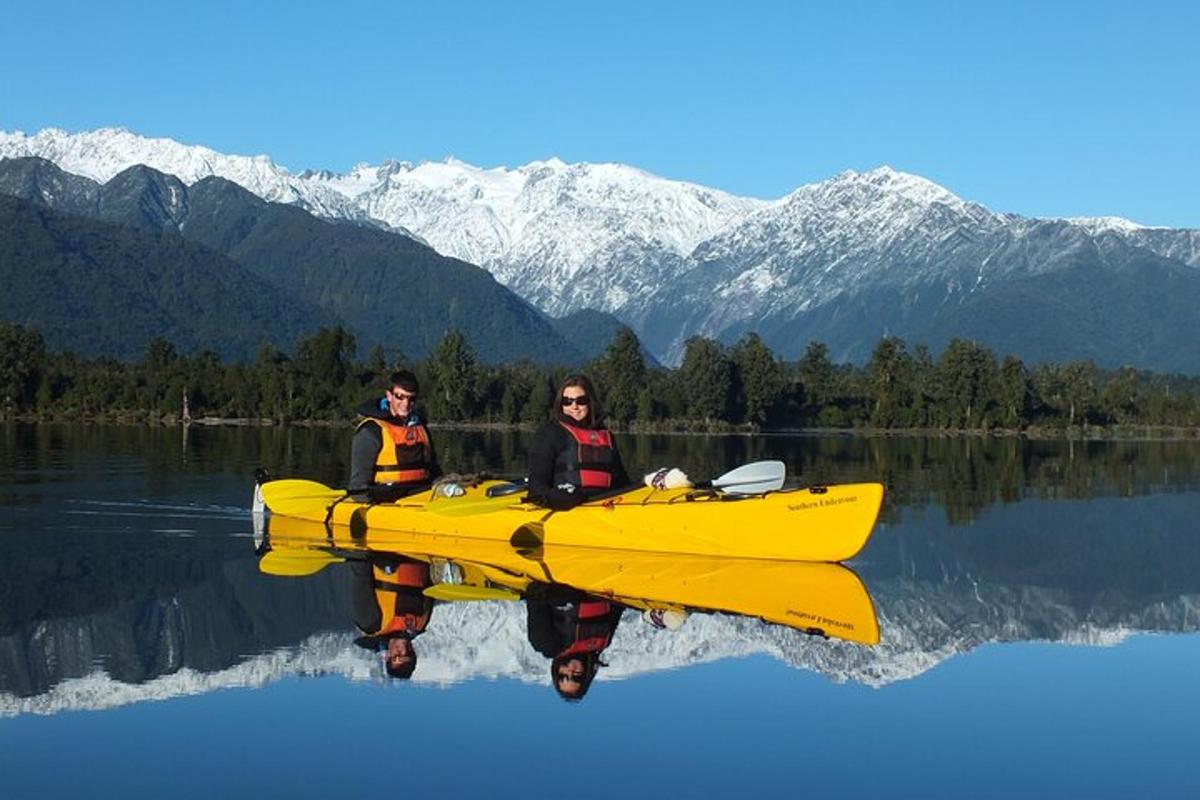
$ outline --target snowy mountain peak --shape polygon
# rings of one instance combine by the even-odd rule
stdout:
[[[229,173],[221,176],[239,182],[244,179],[271,173],[288,174],[285,169],[275,165],[267,155],[244,156],[225,155],[204,146],[182,144],[171,139],[140,136],[122,127],[110,127],[75,134],[56,128],[43,129],[30,137],[20,132],[9,134],[0,132],[0,156],[39,156],[54,162],[63,169],[103,183],[130,166],[142,164],[175,176],[189,184],[214,174]]]
[[[1113,216],[1100,216],[1098,217],[1080,217],[1064,218],[1066,222],[1085,228],[1089,233],[1096,234],[1109,232],[1124,233],[1129,233],[1137,231],[1162,229],[1140,224],[1124,218]]]
[[[851,195],[867,201],[885,196],[896,197],[923,206],[938,204],[954,207],[965,207],[967,203],[949,190],[921,176],[897,170],[886,165],[864,172],[847,170],[828,180],[802,186],[783,199],[782,203],[795,202],[806,203],[815,200],[824,200],[833,195]]]
[[[206,177],[215,176],[229,180],[269,201],[295,204],[321,216],[362,220],[364,214],[342,195],[332,191],[319,179],[304,179],[293,175],[264,155],[247,156],[223,154],[203,146],[182,144],[171,139],[144,137],[122,128],[106,128],[73,134],[50,127],[30,136],[20,133],[0,133],[0,158],[36,156],[53,162],[66,171],[104,183],[129,167],[140,164],[176,177],[190,185]]]
[[[49,128],[34,135],[0,133],[0,156],[41,156],[69,171],[104,181],[133,164],[144,164],[190,183],[213,174],[227,179],[270,201],[293,203],[322,216],[375,222],[415,237],[443,253],[484,267],[519,295],[554,316],[588,308],[613,313],[632,326],[657,358],[673,361],[685,339],[694,334],[732,338],[747,330],[774,331],[768,343],[791,355],[801,338],[845,339],[838,358],[854,358],[880,331],[860,325],[853,334],[844,305],[890,290],[900,297],[875,310],[873,318],[895,311],[896,319],[881,330],[930,339],[933,313],[946,313],[1013,276],[1032,277],[1076,262],[1059,256],[1076,252],[1088,236],[1100,235],[1200,269],[1200,232],[1150,228],[1116,217],[1075,218],[1047,226],[1045,220],[995,213],[923,177],[884,165],[863,172],[849,170],[824,181],[808,184],[777,200],[749,199],[688,182],[668,179],[619,163],[566,162],[555,156],[514,167],[480,167],[451,156],[441,161],[361,163],[346,173],[320,170],[292,174],[265,156],[229,156],[207,149],[111,128],[77,134]]]

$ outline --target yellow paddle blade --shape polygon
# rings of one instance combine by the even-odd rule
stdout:
[[[507,588],[478,586],[463,584],[436,584],[423,590],[424,595],[433,599],[447,601],[517,600],[521,597],[520,593]]]
[[[445,497],[437,493],[426,505],[427,510],[443,516],[452,517],[471,516],[490,513],[503,510],[519,504],[525,493],[524,487],[519,492],[489,498],[486,493],[489,487],[501,485],[507,485],[507,481],[486,481],[478,486],[468,488],[464,495],[456,497]]]
[[[333,502],[345,496],[346,492],[314,481],[298,479],[281,479],[267,482],[261,485],[262,496],[266,507],[273,513],[288,516],[300,515],[326,508]]]
[[[313,575],[330,564],[339,563],[346,559],[318,550],[297,550],[272,550],[263,555],[259,562],[259,568],[262,573],[270,575],[291,577]]]

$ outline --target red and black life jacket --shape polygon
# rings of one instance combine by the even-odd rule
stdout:
[[[375,596],[381,612],[380,628],[374,635],[397,633],[415,635],[424,631],[427,627],[432,609],[432,601],[423,595],[423,589],[430,585],[429,565],[421,562],[402,562],[390,573],[376,565],[373,570]]]
[[[573,440],[572,445],[559,461],[558,466],[560,473],[555,475],[555,484],[569,483],[584,489],[612,489],[614,453],[611,433],[605,429],[591,429],[574,426],[561,421],[558,423],[570,434]]]
[[[368,424],[376,424],[381,430],[382,443],[374,469],[374,484],[417,484],[429,482],[431,475],[432,452],[428,433],[423,424],[401,425],[369,416],[359,423],[358,428]]]
[[[610,645],[614,629],[609,619],[613,606],[607,601],[593,597],[580,603],[578,609],[578,620],[576,625],[574,642],[559,654],[559,658],[566,656],[601,652]]]

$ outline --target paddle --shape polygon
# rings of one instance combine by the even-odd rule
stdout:
[[[695,488],[708,488],[719,489],[731,494],[748,495],[776,491],[782,488],[786,475],[786,465],[780,460],[766,460],[747,464],[730,471],[710,481],[704,481],[694,484]]]
[[[433,599],[445,601],[517,600],[521,597],[520,593],[504,587],[480,586],[465,584],[435,584],[422,590],[424,595]]]
[[[298,479],[285,479],[267,482],[261,486],[263,499],[268,509],[277,514],[295,516],[326,508],[332,503],[346,496],[346,492],[314,481]],[[712,488],[740,495],[760,494],[782,488],[786,472],[785,463],[775,460],[748,463],[711,480],[696,483],[694,488]],[[486,497],[447,498],[437,495],[427,505],[429,511],[448,516],[471,516],[508,508],[518,501],[510,495]]]
[[[471,516],[506,509],[519,503],[519,497],[513,496],[528,489],[523,480],[519,481],[493,483],[482,493],[473,493],[463,497],[445,497],[436,493],[426,506],[427,510],[440,515],[452,517]]]
[[[329,565],[343,562],[347,559],[320,550],[296,549],[294,550],[272,550],[263,555],[259,561],[259,570],[265,574],[288,577],[295,577],[313,575]]]
[[[327,508],[331,503],[346,496],[346,491],[332,488],[315,481],[299,479],[282,479],[270,481],[261,485],[262,498],[266,506],[272,513],[288,516],[299,516],[314,510]]]

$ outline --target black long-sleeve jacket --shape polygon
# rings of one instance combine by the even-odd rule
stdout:
[[[573,507],[595,495],[621,489],[629,485],[630,480],[617,448],[613,446],[612,481],[611,490],[586,490],[576,486],[573,491],[560,488],[556,479],[564,473],[569,456],[578,445],[571,435],[556,421],[549,421],[537,431],[529,456],[529,496],[533,501],[552,509],[565,510]]]
[[[586,630],[580,631],[579,604],[590,598],[587,594],[565,585],[533,583],[526,591],[527,629],[528,640],[535,650],[547,658],[555,658],[574,643],[578,636],[602,636],[611,639],[620,621],[624,607],[613,603],[607,616],[585,623]]]

